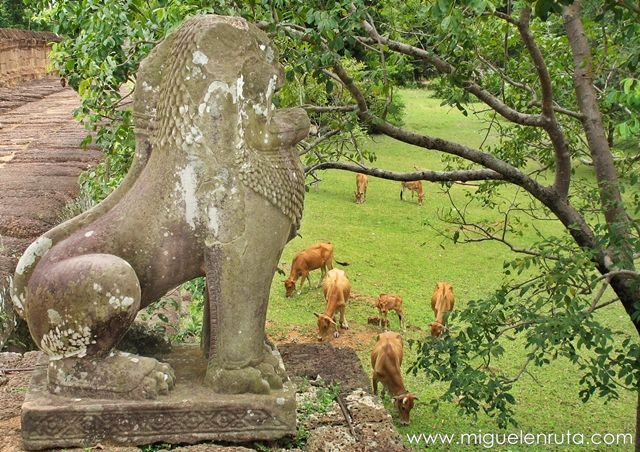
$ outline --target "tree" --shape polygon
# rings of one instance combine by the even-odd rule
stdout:
[[[0,0],[0,28],[17,28],[22,29],[45,30],[47,29],[46,24],[44,27],[34,24],[30,21],[30,17],[35,13],[31,9],[26,6],[23,0]]]
[[[119,182],[132,151],[131,117],[118,90],[124,82],[134,82],[135,67],[157,41],[188,14],[206,12],[241,15],[262,25],[284,50],[289,86],[279,99],[282,105],[304,105],[319,132],[302,145],[301,153],[310,174],[330,167],[396,180],[421,180],[442,183],[447,190],[456,190],[456,183],[473,181],[479,185],[469,200],[502,212],[501,225],[488,225],[467,217],[464,209],[454,205],[442,215],[439,228],[455,242],[497,240],[518,255],[504,266],[507,282],[490,298],[472,301],[457,317],[463,327],[458,335],[417,344],[420,354],[412,369],[450,383],[444,399],[460,398],[459,408],[470,415],[482,409],[497,417],[500,426],[512,421],[512,385],[531,365],[542,366],[563,355],[580,369],[583,401],[595,394],[616,398],[620,387],[637,391],[640,380],[640,348],[637,336],[628,336],[599,323],[593,313],[613,303],[620,303],[640,335],[640,274],[636,268],[640,248],[638,147],[640,100],[638,27],[640,7],[634,0],[540,0],[532,1],[490,0],[387,1],[383,2],[324,0],[300,2],[254,1],[241,5],[230,2],[177,2],[129,0],[106,6],[96,1],[40,3],[42,14],[65,39],[53,49],[58,69],[82,95],[83,105],[78,114],[98,130],[97,139],[108,155],[106,165],[84,179],[93,192],[101,197]],[[417,73],[431,76],[431,83],[451,106],[487,118],[487,132],[495,137],[495,143],[474,148],[402,128],[393,87]],[[383,134],[421,149],[440,152],[447,166],[443,171],[420,170],[410,173],[397,173],[364,164],[376,158],[362,153],[358,144],[365,131]],[[507,375],[489,364],[504,351],[501,343],[516,334],[526,342],[527,354],[517,375]],[[524,247],[516,241],[523,221],[560,221],[565,231],[557,236],[541,235],[537,243]],[[575,178],[574,162],[581,158],[593,163],[593,178]],[[517,199],[501,200],[500,191],[505,184],[516,185],[521,194]],[[471,101],[482,103],[488,112],[476,112]],[[602,300],[609,289],[615,297]]]

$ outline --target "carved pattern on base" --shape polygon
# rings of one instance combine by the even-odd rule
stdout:
[[[289,426],[273,416],[266,410],[237,409],[231,410],[226,408],[218,410],[190,410],[163,412],[152,410],[129,413],[112,412],[108,413],[59,413],[54,416],[44,413],[30,413],[28,417],[31,427],[26,441],[36,441],[59,437],[71,440],[75,439],[114,437],[122,438],[180,434],[194,434],[243,433],[250,429],[281,431],[289,430]]]

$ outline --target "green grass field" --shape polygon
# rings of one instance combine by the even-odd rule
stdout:
[[[456,309],[463,309],[469,300],[487,295],[497,288],[502,279],[502,263],[514,257],[505,246],[497,243],[453,244],[424,225],[427,220],[435,223],[437,210],[449,206],[449,201],[438,184],[425,183],[425,204],[420,208],[410,195],[403,201],[399,200],[400,183],[370,177],[366,204],[354,204],[355,174],[346,172],[329,171],[319,174],[323,181],[306,195],[304,216],[300,236],[289,243],[282,256],[281,267],[288,269],[294,253],[322,239],[334,242],[336,259],[351,263],[345,268],[356,296],[348,303],[346,313],[351,329],[333,342],[335,346],[355,346],[366,372],[370,373],[369,357],[378,328],[367,324],[367,317],[379,315],[371,302],[380,292],[396,293],[403,296],[409,329],[403,337],[418,339],[428,333],[428,325],[433,319],[429,298],[437,281],[448,281],[453,285],[456,297]],[[578,397],[580,375],[567,361],[559,360],[546,367],[531,369],[535,379],[526,374],[515,386],[517,428],[510,427],[507,432],[537,433],[541,432],[604,433],[634,433],[636,394],[622,393],[619,400],[606,404],[596,397],[584,405]],[[482,414],[477,420],[458,414],[455,404],[444,404],[436,414],[430,409],[429,401],[444,391],[443,384],[435,384],[420,376],[404,375],[405,385],[421,399],[411,414],[411,426],[398,428],[401,433],[472,433],[501,432],[492,419]],[[282,275],[276,275],[272,288],[268,319],[268,332],[278,343],[293,340],[315,340],[315,318],[312,311],[323,312],[324,306],[321,289],[315,289],[320,272],[311,274],[314,288],[285,300]],[[430,98],[427,91],[408,90],[401,92],[407,108],[406,127],[478,147],[484,137],[482,122],[440,105],[440,100]],[[394,170],[413,170],[414,166],[430,169],[443,168],[438,154],[380,137],[374,137],[369,144],[379,157],[375,165]],[[598,312],[602,320],[634,335],[632,326],[621,306],[615,304]],[[523,362],[524,350],[517,340],[508,346],[505,356],[497,366],[515,371]],[[489,222],[501,220],[496,211],[476,209],[469,210],[474,218]],[[470,187],[456,187],[452,196],[461,201]],[[405,347],[405,370],[414,359],[414,352]],[[548,222],[539,226],[550,232],[560,230],[560,225]],[[459,446],[431,445],[435,450],[457,450]],[[397,318],[393,312],[390,316],[392,329],[399,330]],[[526,229],[521,241],[533,240],[533,234]],[[530,450],[531,446],[510,446],[508,450]],[[395,410],[387,399],[386,405],[397,421]],[[516,188],[506,188],[503,193],[513,196]],[[631,450],[633,446],[627,444],[613,450]],[[582,450],[605,450],[592,445]],[[581,175],[591,169],[580,168]],[[548,446],[537,450],[556,448]]]

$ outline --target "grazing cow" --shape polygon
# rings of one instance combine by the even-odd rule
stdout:
[[[410,190],[412,194],[412,200],[416,193],[418,197],[418,205],[422,206],[424,195],[423,187],[422,182],[418,180],[418,181],[401,182],[401,187],[400,198],[402,201],[404,190],[406,189]]]
[[[383,382],[383,393],[385,388],[391,396],[399,413],[401,423],[405,425],[409,424],[409,416],[414,404],[414,400],[418,400],[415,394],[408,392],[404,386],[401,370],[401,366],[403,357],[403,347],[402,336],[396,332],[384,332],[379,335],[371,355],[372,375],[372,383],[374,395],[377,395],[378,389],[378,382]]]
[[[380,313],[379,322],[379,327],[383,327],[385,324],[385,331],[389,323],[387,316],[389,311],[393,310],[397,313],[402,330],[405,330],[405,325],[402,304],[403,302],[401,297],[397,295],[387,294],[380,294],[376,304],[376,306]]]
[[[446,323],[446,319],[449,313],[453,310],[455,302],[452,285],[445,282],[438,282],[432,295],[431,304],[432,309],[436,317],[436,321],[430,324],[431,332],[432,336],[437,337],[447,330]]]
[[[323,283],[323,290],[326,303],[324,314],[314,313],[317,318],[318,332],[318,340],[321,341],[330,336],[332,325],[334,328],[333,337],[337,338],[339,336],[338,325],[335,320],[335,313],[338,312],[340,316],[339,323],[342,328],[348,329],[348,325],[344,314],[346,303],[350,295],[350,283],[345,272],[339,269],[333,269],[328,271]]]
[[[366,198],[366,193],[368,181],[367,175],[361,173],[357,173],[356,178],[356,182],[355,203],[360,204],[365,202]]]
[[[309,278],[309,272],[319,268],[321,269],[321,278],[318,284],[319,285],[328,270],[333,269],[333,244],[330,242],[321,242],[315,244],[296,254],[293,259],[289,278],[284,281],[286,293],[286,297],[292,297],[297,279],[301,276],[301,281],[299,287],[300,292],[306,279],[311,286]]]

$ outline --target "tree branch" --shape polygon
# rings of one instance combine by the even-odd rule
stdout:
[[[309,143],[302,142],[300,143],[303,148],[304,149],[297,154],[300,156],[304,155],[311,151],[320,144],[330,138],[340,133],[342,131],[339,129],[332,129],[326,133],[316,138],[313,142]]]
[[[358,107],[355,105],[333,106],[327,106],[305,105],[299,106],[309,112],[321,112],[319,113],[328,112],[349,112],[356,111]]]
[[[625,8],[632,12],[637,13],[635,14],[640,14],[640,4],[635,4],[627,2],[624,0],[614,0],[617,5]]]
[[[338,61],[334,61],[333,67],[336,74],[358,105],[358,116],[364,122],[370,124],[373,128],[382,133],[403,142],[423,148],[436,150],[460,157],[483,166],[500,174],[503,178],[526,189],[540,200],[558,197],[552,191],[527,176],[518,169],[489,153],[484,152],[442,139],[419,134],[395,126],[377,117],[370,112],[364,96],[353,80]]]
[[[460,86],[467,91],[473,94],[480,100],[488,105],[502,116],[511,121],[518,124],[531,126],[542,127],[546,120],[540,115],[526,114],[518,111],[505,104],[475,82],[467,79],[462,82]],[[455,72],[456,68],[452,65],[439,57],[424,50],[407,44],[401,43],[379,35],[373,26],[364,20],[362,25],[371,37],[371,42],[385,44],[391,49],[400,53],[418,58],[432,65],[440,72],[444,74],[451,74]]]
[[[531,8],[523,8],[518,23],[518,30],[537,71],[540,82],[542,93],[541,107],[543,116],[546,120],[544,127],[553,145],[556,165],[555,178],[553,188],[562,200],[567,199],[571,177],[571,159],[567,143],[555,117],[553,102],[553,95],[551,78],[542,54],[534,39],[529,27],[531,12]]]
[[[500,174],[490,170],[471,170],[449,171],[430,171],[430,170],[401,173],[376,168],[372,168],[361,165],[342,162],[323,162],[305,167],[305,173],[307,173],[319,170],[336,169],[365,174],[389,180],[400,181],[409,181],[422,180],[432,182],[476,181],[481,180],[503,180]]]

